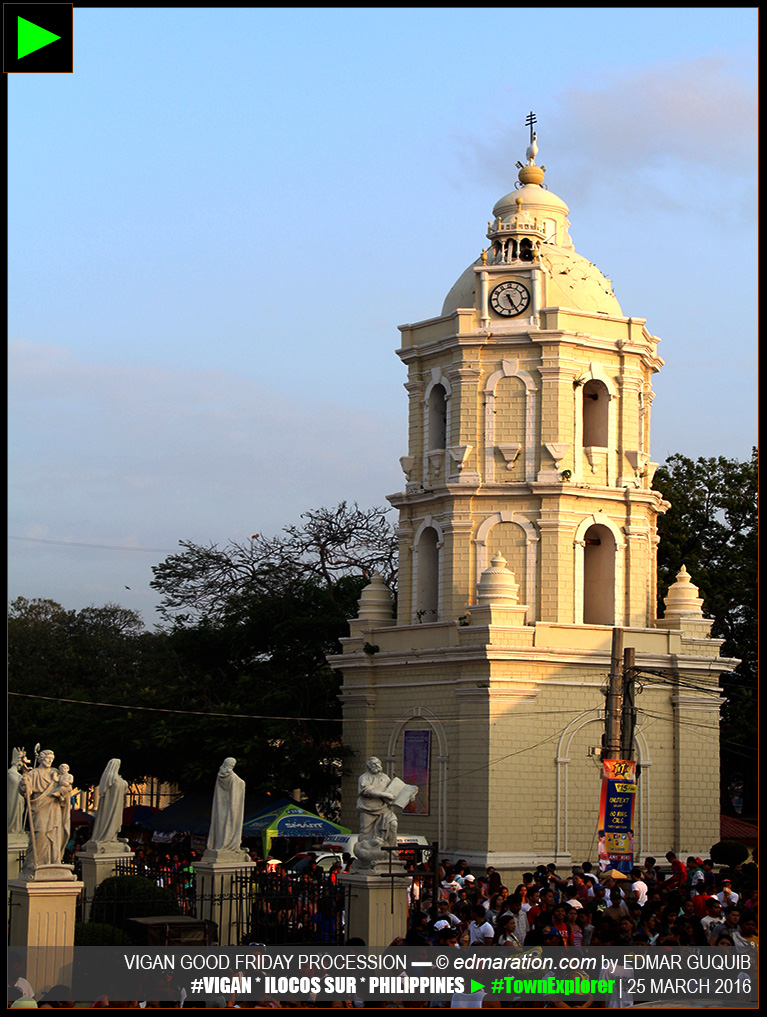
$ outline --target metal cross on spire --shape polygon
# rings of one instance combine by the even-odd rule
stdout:
[[[532,111],[526,116],[525,121],[526,125],[530,127],[530,142],[532,143],[534,136],[533,126],[537,123],[537,117]]]

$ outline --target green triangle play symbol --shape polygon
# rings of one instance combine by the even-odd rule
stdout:
[[[484,985],[472,979],[470,981],[470,993],[474,993],[485,988]]]
[[[17,33],[18,39],[18,60],[60,39],[61,37],[19,16]]]

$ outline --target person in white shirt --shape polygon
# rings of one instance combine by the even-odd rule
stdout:
[[[739,895],[732,890],[731,885],[731,881],[725,878],[722,882],[722,891],[716,895],[719,900],[722,904],[724,908],[735,905],[739,902]]]
[[[530,924],[526,914],[522,909],[522,900],[519,895],[513,894],[506,902],[506,910],[514,916],[516,927],[516,933],[521,943],[524,944],[525,938],[530,928]]]
[[[756,954],[758,947],[758,929],[756,919],[751,915],[746,915],[741,918],[740,928],[732,933],[733,941],[736,949]]]
[[[720,901],[715,897],[709,897],[706,903],[707,915],[701,919],[701,926],[708,941],[715,930],[716,925],[724,925],[723,909]]]
[[[636,895],[637,902],[642,908],[647,902],[649,889],[647,884],[642,877],[642,872],[640,868],[632,868],[632,890]]]
[[[469,925],[469,946],[478,945],[492,945],[494,936],[494,930],[492,924],[486,920],[486,913],[483,905],[476,905],[473,910],[474,917],[472,921]]]

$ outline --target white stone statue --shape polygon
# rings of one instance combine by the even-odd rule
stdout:
[[[54,793],[58,798],[71,797],[73,791],[74,779],[71,774],[70,767],[66,764],[61,763],[58,769],[57,789]]]
[[[119,775],[120,759],[110,759],[104,770],[99,785],[99,802],[91,838],[83,848],[85,853],[113,854],[130,852],[130,847],[126,839],[117,838],[123,821],[123,814],[128,783]]]
[[[29,842],[21,877],[26,880],[45,879],[74,879],[70,866],[64,866],[62,862],[64,851],[70,835],[70,801],[73,779],[66,766],[62,775],[53,765],[54,753],[50,750],[44,750],[39,753],[36,766],[22,775],[19,785],[19,794],[27,797],[30,810],[30,829]]]
[[[245,803],[245,782],[233,771],[237,760],[229,756],[223,761],[217,775],[211,814],[211,822],[207,842],[207,848],[202,858],[202,862],[219,861],[231,862],[242,861],[249,861],[249,855],[241,845]]]
[[[353,849],[357,860],[353,871],[362,872],[375,869],[390,859],[382,847],[397,847],[398,818],[393,806],[403,807],[414,797],[418,790],[416,786],[405,784],[400,780],[385,773],[380,759],[371,756],[366,762],[366,772],[361,775],[358,782],[358,797],[356,805],[359,818],[359,838]]]
[[[13,748],[12,762],[8,772],[7,795],[7,831],[9,839],[15,842],[22,838],[24,833],[25,809],[25,801],[23,796],[19,794],[19,786],[22,778],[21,771],[28,762],[23,748]]]

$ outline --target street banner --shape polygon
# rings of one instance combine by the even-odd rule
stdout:
[[[598,843],[599,871],[603,873],[612,870],[629,875],[633,867],[634,841],[633,823],[636,788],[636,762],[632,760],[610,760],[603,760],[602,782],[598,826]]]

